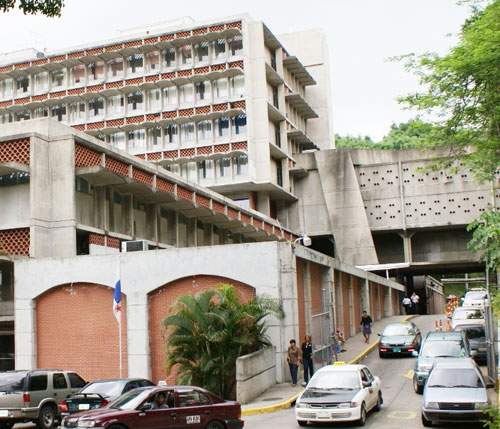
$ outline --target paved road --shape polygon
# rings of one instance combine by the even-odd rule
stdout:
[[[415,358],[411,357],[379,359],[378,351],[374,351],[361,362],[367,365],[373,373],[381,378],[384,403],[381,412],[371,412],[368,416],[365,427],[375,429],[410,429],[422,427],[420,413],[422,396],[415,393],[412,384],[412,378]],[[290,428],[299,427],[296,422],[294,408],[269,414],[249,416],[245,416],[245,429],[280,428]],[[438,317],[435,315],[421,316],[413,320],[421,330],[423,338],[429,331],[434,329],[434,320]],[[340,428],[353,427],[353,423],[345,424],[338,423],[334,426]],[[323,428],[327,426],[323,425],[310,425],[309,428]]]

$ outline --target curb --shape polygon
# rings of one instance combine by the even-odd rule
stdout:
[[[293,403],[302,392],[299,392],[287,400],[281,403],[274,405],[264,407],[241,410],[241,416],[247,416],[259,414],[263,414],[278,411],[283,409],[290,408]],[[377,341],[368,346],[365,350],[349,362],[349,364],[356,364],[358,363],[378,346],[379,341]],[[418,314],[414,314],[406,317],[401,322],[405,322],[419,316]]]

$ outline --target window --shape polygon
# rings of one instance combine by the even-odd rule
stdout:
[[[3,124],[9,123],[13,122],[13,115],[10,113],[2,113],[4,114],[0,114],[0,123]]]
[[[17,89],[16,95],[25,94],[29,91],[29,77],[27,76],[24,76],[16,78],[16,91]]]
[[[228,43],[230,52],[232,56],[239,55],[243,54],[243,41],[242,36],[236,36],[228,40]]]
[[[46,92],[48,89],[48,85],[49,77],[48,72],[41,72],[43,73],[38,73],[33,76],[34,85],[34,89],[35,93]]]
[[[216,80],[213,84],[214,86],[214,98],[220,99],[221,98],[227,98],[228,93],[227,92],[227,79],[224,78]]]
[[[39,118],[48,117],[48,109],[47,107],[44,107],[36,109],[33,112],[33,118]],[[1,124],[1,119],[0,122]]]
[[[143,129],[140,129],[129,132],[128,133],[128,138],[129,148],[144,148],[145,146],[145,132]]]
[[[239,155],[241,156],[236,156],[232,158],[233,168],[233,175],[236,176],[246,176],[248,173],[248,156],[246,155]]]
[[[28,390],[31,391],[42,391],[47,389],[47,383],[48,379],[47,374],[41,374],[39,375],[31,375],[29,378],[29,383]]]
[[[250,208],[250,199],[248,198],[244,198],[242,199],[238,199],[234,200],[237,204],[245,208],[251,209]]]
[[[107,113],[111,115],[119,114],[123,113],[124,109],[124,97],[121,95],[118,95],[110,97],[107,100]]]
[[[233,136],[238,135],[245,135],[246,133],[246,124],[247,120],[246,115],[237,115],[239,116],[235,116],[231,117],[231,121],[232,133]]]
[[[177,104],[177,90],[175,86],[170,86],[172,87],[167,87],[163,89],[164,93],[164,105],[167,106],[176,106]]]
[[[181,176],[188,180],[188,181],[195,182],[197,181],[197,163],[195,162],[189,162],[181,165]]]
[[[65,83],[65,78],[66,72],[65,74],[65,69],[59,69],[61,70],[56,70],[52,72],[51,76],[52,88],[62,87]]]
[[[15,113],[15,121],[29,120],[31,118],[31,114],[29,110],[23,110],[25,111],[20,111]]]
[[[167,164],[169,165],[165,165],[165,167],[164,168],[168,171],[177,174],[179,174],[179,165],[177,164]]]
[[[94,63],[90,63],[87,68],[88,76],[88,81],[91,82],[100,81],[104,80],[104,62],[102,61],[97,61]]]
[[[187,123],[181,124],[180,128],[181,136],[181,142],[183,145],[188,144],[194,142],[195,138],[194,128],[194,124],[193,122],[189,122]]]
[[[85,66],[82,64],[78,65],[77,65],[70,68],[70,85],[83,84],[85,81]]]
[[[150,111],[157,111],[161,110],[161,93],[160,89],[155,89],[148,91],[148,106]]]
[[[12,186],[21,184],[25,184],[29,183],[30,175],[29,173],[11,173],[4,175],[0,175],[0,187]]]
[[[283,179],[282,168],[282,164],[280,160],[279,160],[276,162],[277,166],[277,171],[276,169],[277,177],[277,183],[279,186],[283,186]]]
[[[207,179],[212,179],[213,177],[213,161],[211,160],[203,160],[205,161],[200,161],[196,164],[198,164],[198,176],[200,180]]]
[[[125,144],[125,133],[123,132],[117,132],[119,133],[114,133],[109,135],[109,143],[113,146],[117,148],[125,150],[126,149]]]
[[[178,241],[178,247],[187,247],[187,221],[186,217],[179,212],[178,213],[177,225]]]
[[[192,84],[189,84],[185,85],[179,86],[179,100],[180,104],[192,104],[193,102],[193,86]]]
[[[0,98],[7,98],[12,96],[13,84],[13,80],[10,78],[0,81]]]
[[[134,93],[128,94],[127,98],[128,106],[128,111],[135,111],[142,110],[144,109],[143,98],[143,93],[140,91]]]
[[[54,389],[65,389],[68,387],[67,384],[66,380],[63,373],[54,373],[53,376],[53,385]]]
[[[128,57],[127,58],[127,73],[130,74],[135,74],[142,73],[144,69],[144,58],[142,54],[135,54]]]
[[[195,84],[196,101],[198,102],[202,101],[207,100],[208,96],[208,83],[203,82],[199,82]]]
[[[111,77],[123,77],[124,74],[123,69],[123,58],[118,57],[120,58],[115,58],[107,62],[108,68],[108,76]]]
[[[175,67],[176,63],[176,52],[174,48],[171,48],[164,51],[163,52],[163,65],[166,69],[167,68]]]
[[[204,121],[201,121],[197,123],[197,131],[198,141],[212,141],[211,121],[207,120]]]
[[[229,121],[227,117],[224,117],[214,120],[215,137],[219,139],[227,137],[229,134]]]
[[[147,130],[148,138],[148,142],[152,145],[157,145],[161,144],[161,128],[159,127],[154,127]]]
[[[279,147],[281,147],[281,135],[279,126],[275,126],[275,144]]]
[[[229,83],[230,81],[230,89],[231,97],[240,98],[244,96],[244,76],[235,76],[230,78]]]
[[[217,177],[222,178],[222,177],[227,178],[231,176],[231,167],[230,158],[226,157],[218,159],[217,159],[215,164]]]
[[[179,51],[180,65],[192,65],[192,46],[189,44],[187,44],[180,47],[179,46]]]
[[[195,51],[196,61],[199,62],[207,62],[209,57],[208,54],[208,42],[202,42],[195,45]]]
[[[52,108],[52,117],[59,121],[66,121],[66,105],[57,105]]]
[[[164,143],[168,144],[169,143],[175,143],[179,140],[177,139],[178,131],[178,130],[176,125],[169,125],[165,127],[164,128]]]
[[[148,70],[151,72],[155,72],[159,71],[160,65],[160,52],[155,50],[155,51],[148,52],[146,55],[147,60]]]
[[[219,39],[212,42],[211,43],[212,53],[212,57],[215,61],[215,59],[220,59],[225,57],[226,47],[225,43],[225,39]]]
[[[100,98],[93,99],[88,102],[89,119],[90,118],[94,118],[99,117],[104,115],[104,98],[100,97]]]
[[[83,380],[80,376],[75,373],[67,373],[68,378],[70,382],[71,387],[74,388],[79,388],[84,387],[87,383],[87,382]]]

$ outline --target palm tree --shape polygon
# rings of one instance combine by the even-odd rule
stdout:
[[[283,318],[283,310],[277,301],[266,297],[257,297],[245,303],[240,302],[238,294],[233,285],[221,284],[216,288],[200,292],[195,295],[181,295],[173,306],[177,313],[164,319],[163,328],[169,332],[167,340],[167,373],[175,366],[178,372],[178,381],[182,384],[199,385],[225,398],[229,398],[232,394],[235,382],[235,371],[236,359],[240,356],[253,352],[270,345],[266,332],[265,317],[272,314],[279,318]]]

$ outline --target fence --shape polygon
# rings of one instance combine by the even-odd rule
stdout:
[[[329,312],[324,312],[318,314],[312,315],[312,327],[311,331],[312,339],[315,348],[313,354],[313,358],[315,369],[332,363],[333,350],[332,345],[332,337],[331,337],[333,329]]]

